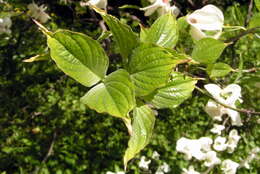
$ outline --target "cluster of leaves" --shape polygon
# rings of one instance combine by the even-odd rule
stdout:
[[[42,62],[35,65],[25,65],[20,62],[25,57],[43,52],[44,46],[40,50],[36,51],[44,43],[44,39],[38,32],[39,43],[26,43],[23,47],[15,43],[0,53],[4,58],[1,63],[2,70],[5,74],[2,78],[1,86],[3,94],[1,113],[5,113],[1,119],[1,127],[4,131],[1,141],[3,142],[1,156],[2,171],[8,171],[14,174],[19,167],[20,173],[33,171],[35,165],[39,165],[47,152],[53,138],[54,132],[58,132],[54,150],[55,155],[49,159],[47,166],[43,168],[42,172],[70,173],[81,172],[100,173],[102,167],[110,168],[114,165],[120,164],[121,156],[126,146],[127,137],[122,124],[118,120],[107,117],[101,117],[94,112],[85,108],[79,100],[79,96],[83,96],[84,88],[57,71],[51,62]],[[189,56],[181,54],[169,49],[177,44],[176,33],[183,33],[177,29],[177,22],[167,15],[157,20],[150,29],[143,28],[139,37],[128,27],[120,21],[109,15],[100,12],[114,36],[123,59],[121,69],[111,73],[107,73],[108,59],[103,50],[96,41],[85,35],[65,30],[59,30],[55,33],[47,34],[52,57],[60,68],[69,75],[83,84],[90,87],[101,81],[88,92],[81,100],[89,106],[100,112],[106,112],[117,117],[126,118],[133,117],[133,135],[129,142],[129,148],[126,153],[126,161],[136,155],[147,143],[155,117],[154,111],[142,103],[145,101],[151,103],[157,108],[171,108],[177,106],[191,94],[192,88],[182,91],[185,86],[194,86],[197,80],[171,70],[178,64],[189,60]],[[209,120],[202,110],[205,100],[195,96],[191,101],[184,103],[185,109],[170,110],[160,113],[151,146],[143,153],[150,153],[152,149],[158,149],[176,170],[173,172],[180,172],[180,168],[186,165],[176,154],[174,145],[177,139],[185,133],[194,138],[206,130]],[[225,84],[237,79],[245,88],[247,94],[257,94],[255,86],[258,78],[257,74],[242,75],[242,69],[258,66],[256,51],[260,44],[257,40],[248,37],[239,41],[234,47],[235,52],[226,50],[221,61],[231,65],[234,70],[238,60],[232,56],[242,54],[244,64],[239,67],[241,71],[240,76],[234,73],[231,78],[217,78],[217,82]],[[222,42],[211,39],[203,39],[194,50],[190,49],[192,58],[206,65],[208,74],[214,80],[218,77],[229,74],[211,73],[224,67],[222,63],[211,65],[220,56],[204,57],[206,49],[199,49],[203,45],[214,42],[222,53],[226,45]],[[258,145],[259,126],[252,123],[242,128],[241,132],[245,130],[245,144],[241,147],[246,153],[241,152],[243,157],[253,147]],[[162,21],[172,23],[175,28],[165,28],[173,42],[160,40],[160,35],[155,35],[150,31],[158,29]],[[79,62],[70,54],[74,51],[78,53],[82,52],[86,55],[101,57],[100,62]],[[257,95],[247,95],[245,106],[258,108]],[[71,69],[64,63],[58,63],[62,54],[66,55],[68,62],[72,62],[77,71],[73,71],[71,76]],[[30,41],[31,34],[36,32],[36,27],[31,28],[32,33],[21,33],[18,26],[17,31],[28,42],[38,42],[37,39]],[[153,71],[152,56],[146,56],[154,53],[155,63],[161,64],[167,72],[159,73],[160,68]],[[182,98],[170,98],[166,97],[172,87],[182,94]],[[245,16],[245,11],[240,6],[230,7],[228,16],[233,17],[232,12],[241,10],[240,13]],[[144,130],[148,130],[145,137],[137,144],[135,138],[144,132],[138,132],[140,126]],[[178,51],[182,50],[182,43],[192,41],[187,38],[180,38],[177,47]],[[126,36],[127,42],[121,41],[121,37],[115,38],[119,28],[123,28],[121,34]],[[201,76],[208,76],[203,72],[199,72],[194,65],[189,72]],[[94,95],[105,98],[105,103],[96,103]],[[77,44],[83,42],[80,46],[85,45],[90,52],[86,54]],[[70,51],[65,51],[72,46],[65,40],[70,41],[76,39],[77,41]],[[142,121],[148,118],[151,123],[148,127],[142,125]],[[112,89],[128,91],[122,95]],[[148,85],[138,79],[146,77]],[[8,72],[12,67],[16,69],[17,73]],[[24,55],[19,54],[19,50],[27,50]],[[130,85],[125,86],[120,84],[120,80]],[[108,164],[99,164],[104,158]],[[80,76],[76,73],[85,72],[84,76]],[[137,116],[146,115],[139,121]],[[258,168],[253,168],[251,173],[256,172]],[[158,56],[164,62],[157,61]],[[60,48],[62,52],[54,52]],[[143,53],[143,49],[147,49],[147,53]],[[121,105],[113,104],[113,100]],[[128,113],[134,108],[129,117]],[[92,93],[98,89],[99,93]],[[90,36],[94,34],[87,31]],[[56,30],[56,25],[51,27]],[[182,64],[177,68],[182,69]],[[236,60],[230,60],[231,56]],[[86,79],[86,73],[90,74]],[[130,168],[136,171],[140,169]],[[94,155],[96,161],[92,160]],[[26,71],[22,69],[26,66]],[[117,163],[113,163],[113,158]],[[67,43],[68,47],[64,48]]]

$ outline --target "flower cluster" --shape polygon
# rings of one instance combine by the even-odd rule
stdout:
[[[221,103],[231,107],[236,108],[235,104],[237,101],[242,102],[241,95],[241,89],[239,85],[235,84],[228,85],[228,86],[223,89],[221,89],[218,85],[214,84],[208,84],[204,86],[206,90],[210,93],[215,100]],[[209,100],[205,108],[205,111],[215,120],[222,121],[222,117],[225,113],[226,114],[231,118],[232,124],[233,125],[237,126],[241,126],[242,124],[239,112],[236,111],[225,107],[223,105],[219,104],[212,100]]]
[[[4,18],[0,18],[0,35],[2,33],[11,34],[11,28],[10,30],[12,23],[11,18],[9,17],[2,17]]]
[[[153,14],[153,13],[157,11],[159,16],[160,16],[169,12],[170,12],[176,16],[178,16],[180,12],[180,10],[175,5],[171,6],[170,1],[172,0],[149,0],[150,3],[152,3],[152,5],[142,8],[139,9],[145,11],[145,16],[149,16]]]
[[[39,22],[44,23],[46,23],[50,18],[50,16],[45,12],[47,8],[47,7],[43,5],[39,6],[33,2],[34,3],[29,4],[28,6],[29,12],[28,12],[31,17],[37,20],[39,20]]]

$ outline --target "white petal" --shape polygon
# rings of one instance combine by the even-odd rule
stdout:
[[[224,108],[213,101],[211,100],[210,99],[205,107],[205,110],[207,114],[208,114],[215,120],[222,121],[223,109]]]
[[[214,84],[206,84],[208,85],[204,85],[204,87],[214,98],[218,100],[220,97],[220,93],[221,95],[222,90],[218,85]]]
[[[230,116],[232,125],[241,126],[243,125],[240,117],[240,113],[234,110],[230,109],[226,109],[228,115]]]
[[[222,11],[216,7],[212,5],[208,5],[199,10],[194,11],[192,14],[188,15],[187,20],[189,24],[201,30],[211,30],[209,31],[220,30],[221,32],[223,25],[224,21],[224,17]]]
[[[199,29],[196,28],[192,26],[191,27],[190,33],[193,39],[195,40],[199,40],[203,38],[207,37],[204,32],[203,32]]]

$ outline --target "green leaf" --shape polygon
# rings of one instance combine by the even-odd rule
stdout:
[[[222,42],[218,40],[211,38],[203,38],[197,42],[195,48],[193,49],[192,56],[193,59],[201,63],[208,64],[214,63],[220,56],[225,48],[226,47],[225,43]]]
[[[258,10],[259,12],[260,10],[260,0],[255,0],[255,4]]]
[[[109,75],[104,79],[103,83],[99,84],[94,87],[83,96],[81,100],[84,104],[88,105],[90,108],[95,110],[100,113],[107,113],[113,116],[118,117],[127,117],[128,113],[134,108],[135,104],[134,88],[129,75],[127,71],[121,69],[114,72]]]
[[[140,40],[141,42],[145,42],[146,40],[146,39],[149,29],[144,27],[145,26],[140,25]]]
[[[172,72],[172,79],[163,87],[158,89],[151,95],[146,97],[146,100],[152,104],[159,109],[166,108],[174,108],[181,104],[184,101],[191,96],[193,90],[194,90],[196,82],[198,81],[181,73],[176,72]]]
[[[100,14],[108,26],[112,33],[120,49],[120,52],[124,59],[127,60],[133,49],[137,46],[139,41],[137,36],[132,30],[129,26],[121,22],[116,18],[113,16],[106,13],[105,12],[105,11],[95,8],[93,9],[97,11],[96,12]]]
[[[249,23],[249,28],[251,28],[260,27],[260,13],[258,13],[254,15],[251,19]]]
[[[133,130],[133,133],[128,143],[128,147],[125,153],[124,157],[124,161],[125,169],[126,169],[128,161],[135,157],[149,142],[152,136],[153,128],[154,128],[155,118],[154,111],[151,109],[146,105],[141,105],[143,106],[137,107],[133,110],[133,122],[132,126]]]
[[[64,30],[60,30],[48,36],[48,40],[47,40],[50,51],[51,57],[56,63],[59,68],[68,75],[87,87],[89,87],[95,84],[99,81],[104,78],[108,67],[108,58],[105,52],[98,42],[83,34]]]
[[[208,74],[211,77],[209,78],[221,77],[225,76],[232,71],[232,69],[228,64],[222,63],[215,63],[217,64],[212,64],[208,66],[206,70]]]
[[[170,13],[166,14],[157,19],[148,31],[145,41],[145,42],[152,43],[156,44],[163,47],[172,48],[175,46],[178,40],[178,29],[176,20],[174,16]]]
[[[129,71],[131,75],[132,80],[134,83],[136,96],[143,96],[147,95],[152,92],[156,89],[164,85],[167,81],[169,77],[170,73],[175,65],[177,64],[176,61],[171,53],[165,49],[152,44],[143,43],[139,47],[134,50],[130,60],[129,67]]]

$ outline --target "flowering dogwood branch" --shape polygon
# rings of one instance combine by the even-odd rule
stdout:
[[[231,109],[235,111],[243,113],[250,114],[260,115],[260,112],[252,111],[253,110],[242,109],[238,109],[225,104],[220,102],[220,101],[217,100],[202,89],[196,86],[195,89],[196,89],[200,92],[216,102],[217,103],[229,109]]]

